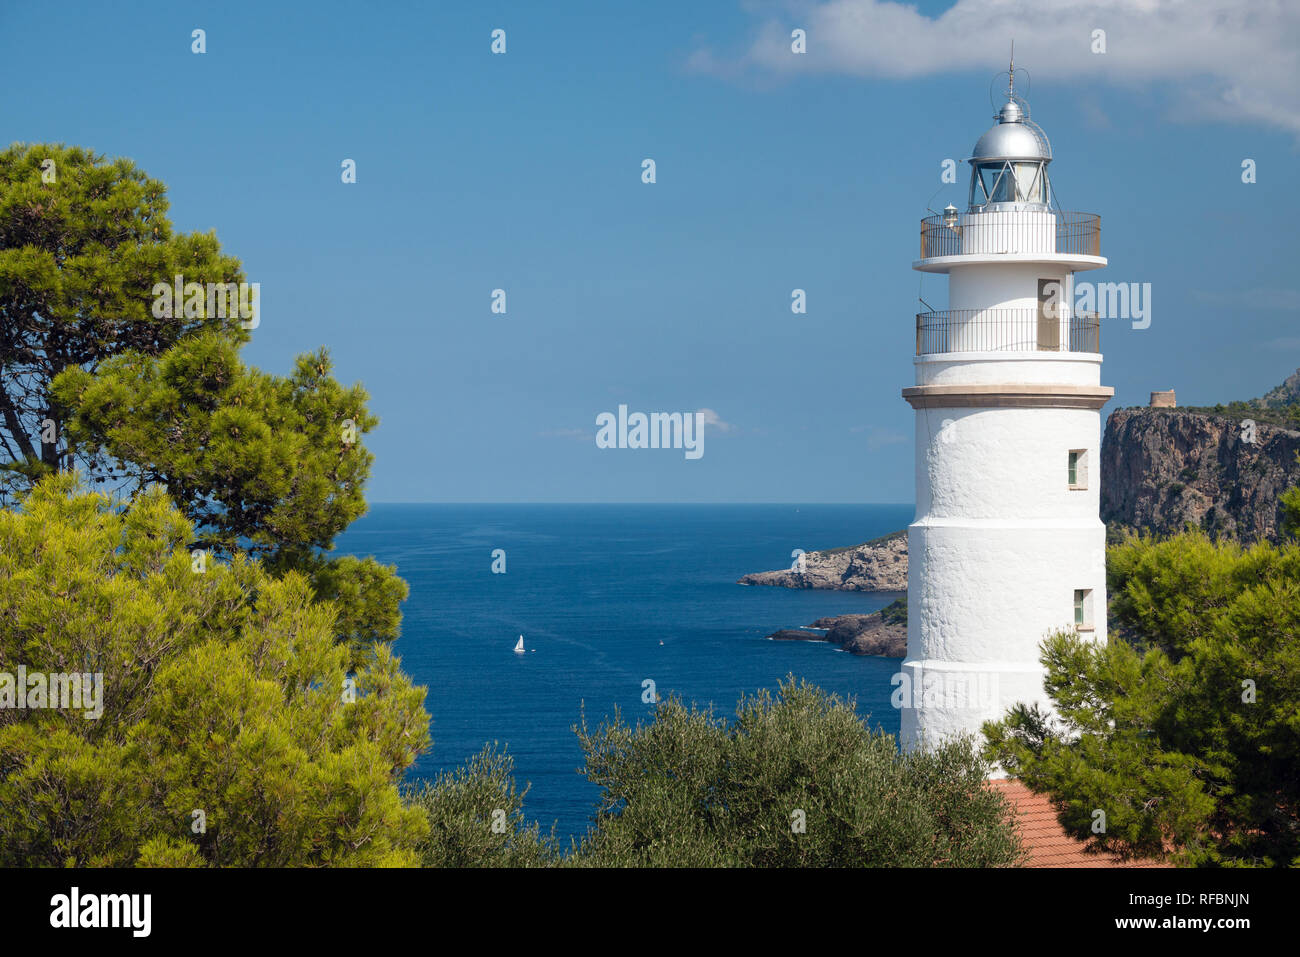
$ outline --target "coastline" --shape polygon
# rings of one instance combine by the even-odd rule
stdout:
[[[850,614],[823,617],[802,628],[781,629],[766,636],[770,641],[817,641],[835,643],[843,650],[855,655],[890,658],[901,658],[905,656],[907,639],[907,602],[905,594],[881,610],[866,614]]]

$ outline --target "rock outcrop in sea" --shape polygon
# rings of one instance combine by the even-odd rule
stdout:
[[[746,585],[765,585],[792,588],[830,589],[851,591],[902,592],[907,591],[907,534],[904,529],[860,545],[810,552],[803,555],[803,571],[790,569],[746,574],[737,583]]]
[[[907,635],[907,598],[902,598],[878,612],[825,617],[815,620],[808,628],[820,630],[783,629],[766,637],[775,640],[827,641],[837,644],[844,650],[855,654],[888,657],[903,657],[906,651]]]

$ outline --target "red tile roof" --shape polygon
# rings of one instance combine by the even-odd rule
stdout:
[[[1059,822],[1048,795],[1035,793],[1019,781],[1008,779],[989,781],[990,786],[1000,791],[1008,800],[1015,812],[1022,841],[1029,854],[1028,867],[1127,867],[1132,868],[1170,867],[1167,863],[1156,860],[1135,860],[1125,861],[1112,852],[1100,852],[1088,849],[1086,844],[1067,833]]]

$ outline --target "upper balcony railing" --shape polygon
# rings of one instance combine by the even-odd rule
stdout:
[[[921,222],[921,259],[947,256],[1051,253],[1067,255],[1100,256],[1100,217],[1091,213],[1014,210],[961,214],[953,225],[946,225],[942,215],[926,217]]]
[[[1051,352],[1100,353],[1100,322],[1096,313],[1081,313],[1065,316],[1049,315],[1047,310],[1031,308],[998,308],[979,310],[949,310],[918,314],[916,318],[916,352],[917,356],[961,352]]]

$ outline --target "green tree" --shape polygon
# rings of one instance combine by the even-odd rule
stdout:
[[[553,833],[543,834],[537,824],[526,821],[522,805],[528,789],[518,790],[513,777],[513,758],[495,746],[487,746],[464,766],[438,775],[435,779],[408,790],[407,801],[424,812],[430,832],[419,848],[422,866],[452,868],[475,867],[536,867],[553,865],[560,860]]]
[[[335,537],[366,510],[363,489],[373,458],[359,441],[378,421],[366,408],[367,394],[358,384],[345,389],[330,376],[330,360],[325,350],[299,358],[290,377],[276,377],[242,365],[237,344],[221,334],[203,333],[188,336],[158,356],[130,352],[103,361],[95,372],[70,367],[55,379],[51,390],[60,406],[68,409],[67,432],[71,443],[117,462],[136,490],[160,483],[197,529],[193,546],[226,560],[240,551],[260,559],[273,575],[295,570],[306,574],[322,599],[337,600],[339,637],[351,645],[357,661],[373,641],[397,638],[406,587],[392,568],[368,559],[326,557]]]
[[[1279,498],[1282,511],[1282,530],[1284,534],[1293,537],[1300,535],[1300,485],[1287,489]],[[1297,456],[1297,462],[1300,463],[1300,456]]]
[[[373,459],[359,441],[375,424],[364,390],[334,382],[325,351],[301,357],[290,377],[269,376],[241,365],[237,352],[247,336],[230,304],[200,295],[162,309],[154,290],[159,283],[237,284],[245,280],[238,261],[222,254],[214,235],[173,236],[163,186],[130,163],[63,146],[16,146],[0,155],[0,498],[13,503],[58,470],[79,465],[92,485],[109,484],[127,497],[60,512],[43,491],[22,504],[24,516],[113,515],[94,520],[95,537],[31,553],[49,556],[80,548],[91,578],[72,587],[73,571],[54,565],[8,567],[34,594],[9,598],[25,617],[0,658],[35,668],[49,657],[98,665],[108,678],[106,714],[97,722],[48,729],[49,716],[4,725],[0,782],[34,810],[35,830],[15,827],[7,861],[410,863],[425,816],[401,804],[394,782],[427,737],[427,719],[390,653],[374,644],[397,636],[406,587],[391,568],[369,559],[328,557],[335,537],[366,509],[362,491]],[[320,689],[355,679],[364,697],[338,716],[286,681],[301,667],[325,668]],[[142,571],[106,562],[96,550],[119,531],[123,555],[145,550],[161,526],[175,555]],[[161,795],[208,810],[206,838],[174,834],[174,807],[158,808]],[[83,828],[39,838],[40,826],[74,805],[88,809]],[[187,569],[197,548],[208,569],[185,576],[175,596],[154,594],[161,582],[179,585],[167,560]],[[181,697],[220,703],[216,711],[194,708],[207,724],[187,727]],[[391,693],[397,700],[351,738],[343,732]],[[280,600],[283,608],[252,631],[245,617]],[[239,619],[208,605],[220,582]],[[124,589],[137,577],[151,593],[143,606]],[[143,802],[150,812],[124,822],[119,810]],[[385,741],[389,719],[400,720],[402,742]],[[58,499],[85,501],[60,479]],[[325,651],[316,641],[323,632],[345,646]],[[11,526],[15,539],[36,534],[31,523]],[[168,622],[130,618],[138,605]],[[97,616],[126,630],[100,633]],[[205,761],[210,780],[187,781]],[[69,651],[66,642],[80,640],[98,650]],[[279,645],[291,629],[310,635]],[[164,512],[163,494],[181,514]],[[294,704],[283,707],[275,682]],[[277,658],[263,658],[274,637]],[[424,723],[410,721],[412,702]]]
[[[1152,855],[1172,846],[1186,864],[1300,865],[1300,603],[1300,546],[1215,544],[1198,531],[1163,541],[1137,537],[1109,550],[1107,563],[1112,615],[1124,633],[1139,636],[1134,644],[1118,639],[1101,646],[1064,632],[1045,641],[1042,659],[1057,721],[1020,709],[984,729],[989,742],[984,756],[1000,763],[1036,791],[1050,793],[1065,826],[1082,839],[1126,855]],[[1091,826],[1096,808],[1106,812],[1106,832],[1094,835]]]
[[[56,145],[16,145],[0,154],[0,501],[9,501],[43,475],[78,464],[90,481],[134,494],[160,482],[200,532],[193,545],[227,559],[239,549],[257,556],[277,575],[293,569],[307,575],[322,599],[338,599],[340,636],[360,657],[370,642],[397,637],[406,587],[391,569],[368,559],[326,559],[335,537],[366,509],[362,491],[373,459],[359,441],[378,421],[366,410],[364,389],[342,387],[330,377],[326,352],[300,357],[292,376],[280,379],[241,366],[237,351],[248,335],[229,303],[204,296],[158,309],[157,283],[239,284],[245,280],[238,260],[223,254],[214,234],[175,235],[168,220],[165,187],[125,159],[110,160],[81,148]]]
[[[56,400],[70,410],[66,432],[77,446],[94,448],[121,462],[135,490],[161,483],[198,529],[197,545],[227,557],[240,550],[271,563],[292,563],[325,546],[366,508],[362,488],[373,458],[358,440],[378,422],[366,409],[366,394],[359,385],[344,389],[328,375],[331,363],[325,351],[299,357],[289,378],[276,377],[242,365],[236,344],[219,335],[189,336],[157,357],[132,352],[104,360],[94,373],[77,367],[64,371],[51,386]]]
[[[1003,796],[984,785],[988,770],[968,741],[954,741],[935,751],[900,754],[892,737],[868,730],[850,703],[790,678],[775,696],[765,691],[741,700],[734,724],[673,698],[655,708],[653,720],[630,728],[618,715],[591,732],[584,723],[577,730],[586,757],[585,774],[604,791],[594,824],[573,857],[573,863],[598,866],[982,866],[1015,864],[1023,855]]]
[[[404,805],[397,783],[429,741],[423,689],[412,686],[387,648],[379,645],[357,671],[351,671],[348,652],[334,640],[336,609],[314,598],[306,579],[294,571],[275,579],[239,553],[228,563],[194,564],[189,549],[194,530],[160,489],[145,491],[126,510],[104,494],[83,492],[70,474],[39,482],[18,510],[0,510],[0,673],[102,673],[102,715],[88,719],[84,710],[0,708],[0,865],[128,866],[133,864],[275,866],[415,864],[428,826],[421,810]]]
[[[0,153],[0,500],[9,501],[41,476],[78,461],[96,483],[113,477],[113,464],[67,444],[62,427],[62,413],[50,397],[50,383],[64,368],[79,367],[93,371],[105,358],[130,350],[154,355],[197,328],[217,328],[236,341],[246,336],[235,317],[220,319],[205,314],[157,318],[153,313],[153,285],[183,274],[185,281],[235,283],[245,280],[238,261],[223,254],[214,234],[175,235],[167,218],[165,187],[125,159],[110,160],[77,146],[17,144]]]

